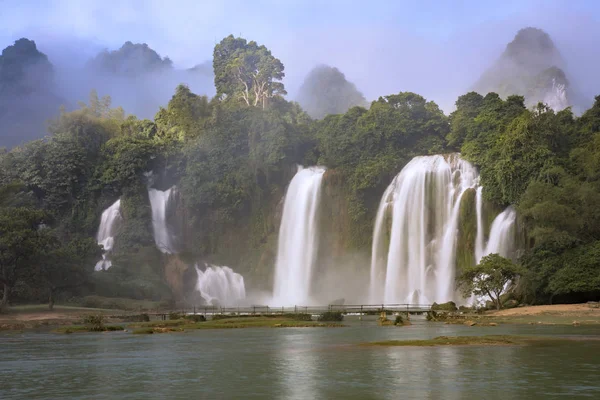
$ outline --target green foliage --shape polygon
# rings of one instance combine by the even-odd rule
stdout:
[[[204,322],[206,321],[206,317],[204,315],[198,314],[193,314],[191,315],[184,315],[183,318],[191,321],[196,323],[200,322]]]
[[[254,41],[247,42],[244,38],[235,38],[231,34],[215,46],[214,52],[213,65],[215,77],[215,84],[218,97],[225,96],[231,99],[241,99],[248,106],[260,106],[264,109],[268,100],[276,96],[287,94],[281,81],[284,77],[284,67],[280,60],[274,57],[264,45],[260,46]]]
[[[84,317],[83,319],[83,323],[87,326],[90,331],[104,331],[105,327],[104,323],[105,321],[105,317],[101,314],[97,314],[95,315],[89,315]]]
[[[535,73],[520,77],[530,83],[529,92],[515,91],[511,84],[503,84],[504,95],[468,93],[456,99],[456,110],[447,118],[437,105],[410,91],[381,97],[367,108],[363,98],[338,70],[323,67],[311,73],[304,87],[317,108],[307,110],[322,120],[313,121],[298,104],[283,100],[283,64],[265,47],[230,35],[215,46],[213,63],[217,98],[196,95],[183,85],[177,87],[170,102],[151,120],[140,120],[111,105],[111,100],[92,91],[88,103],[71,112],[62,111],[49,125],[50,136],[7,151],[0,149],[0,291],[7,300],[26,301],[88,295],[170,302],[175,298],[165,279],[165,259],[154,244],[148,186],[163,189],[177,185],[181,197],[172,213],[178,220],[184,260],[207,259],[234,266],[254,286],[270,286],[282,198],[297,165],[326,165],[321,213],[325,249],[333,253],[369,253],[375,213],[385,187],[413,156],[458,151],[480,169],[487,219],[509,203],[518,210],[520,234],[524,239],[519,261],[529,272],[518,279],[521,296],[532,303],[597,295],[597,244],[600,240],[600,99],[578,118],[568,109],[557,112],[514,93],[535,96],[553,80],[561,83],[565,74],[551,65],[541,65]],[[132,74],[141,69],[170,68],[170,63],[143,45],[125,44],[121,50],[101,55],[94,62],[112,73]],[[94,239],[102,210],[120,197],[123,221],[118,228],[109,271],[90,273],[99,253]],[[476,222],[473,190],[463,196],[460,207],[457,265],[466,271],[473,271]],[[20,75],[30,63],[46,65],[46,60],[29,41],[19,41],[0,57],[0,77]],[[506,55],[529,64],[536,62],[529,39],[538,37],[543,51],[554,51],[543,34],[529,30],[507,48]],[[141,66],[128,63],[130,55],[145,59]],[[37,229],[43,221],[48,229]]]
[[[454,312],[452,311],[457,311],[458,309],[455,303],[451,301],[448,302],[439,304],[435,303],[432,304],[431,309],[433,311],[449,311]]]
[[[318,321],[343,321],[344,315],[340,312],[336,312],[330,311],[322,314],[318,317]]]
[[[496,305],[497,309],[501,309],[501,304],[500,297],[507,283],[515,280],[518,276],[522,275],[526,272],[510,260],[502,257],[497,254],[491,254],[483,257],[479,264],[473,267],[464,269],[457,277],[457,282],[466,298],[472,295],[483,296],[489,296]]]

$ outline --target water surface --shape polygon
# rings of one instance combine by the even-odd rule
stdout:
[[[480,399],[600,398],[600,341],[567,341],[538,346],[456,347],[413,347],[381,348],[357,347],[357,343],[377,340],[427,338],[443,335],[518,334],[585,337],[600,334],[600,327],[509,325],[494,327],[471,327],[417,322],[411,327],[377,327],[373,321],[354,321],[346,328],[307,328],[207,330],[172,334],[134,335],[119,332],[63,335],[48,333],[0,333],[0,399],[356,399]]]

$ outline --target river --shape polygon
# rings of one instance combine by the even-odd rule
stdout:
[[[374,321],[349,318],[347,328],[284,328],[209,330],[167,334],[137,335],[122,332],[62,335],[46,332],[0,333],[0,399],[313,399],[497,399],[600,398],[600,341],[568,341],[528,346],[401,347],[391,348],[358,347],[357,343],[389,339],[429,338],[444,335],[520,334],[562,336],[600,335],[600,326],[576,326],[503,325],[496,327],[473,327],[416,321],[409,327],[378,327]]]

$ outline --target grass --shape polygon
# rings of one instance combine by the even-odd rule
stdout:
[[[281,317],[235,317],[195,323],[185,319],[153,322],[149,322],[130,325],[133,327],[139,328],[132,333],[145,334],[171,332],[178,332],[190,330],[207,329],[230,329],[253,328],[268,328],[303,327],[343,327],[338,323],[325,323],[314,321],[304,321]]]
[[[361,344],[367,346],[382,346],[386,347],[407,346],[417,346],[421,347],[438,346],[449,346],[482,345],[486,346],[495,345],[521,345],[528,344],[534,341],[546,340],[542,338],[522,336],[498,335],[487,335],[483,336],[442,336],[431,339],[407,340],[393,340]]]
[[[121,331],[125,330],[123,326],[115,325],[108,325],[101,328],[82,325],[72,325],[74,326],[69,326],[58,328],[53,332],[69,334],[71,333],[94,332],[102,332]]]
[[[568,341],[600,341],[600,337],[596,337],[590,336],[582,337],[562,336],[564,337],[550,336],[546,337],[542,336],[512,335],[483,335],[481,336],[442,336],[431,339],[399,340],[393,340],[365,343],[360,344],[360,346],[383,347],[406,347],[410,346],[415,347],[452,346],[480,346],[525,345],[546,345],[551,346]]]

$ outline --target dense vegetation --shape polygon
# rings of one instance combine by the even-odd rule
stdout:
[[[524,97],[469,93],[457,99],[455,111],[447,117],[436,104],[415,93],[404,92],[381,97],[366,108],[356,106],[343,113],[313,121],[297,103],[285,101],[284,66],[265,46],[230,36],[216,45],[213,64],[217,96],[211,99],[195,94],[185,84],[177,87],[171,101],[157,112],[154,120],[142,120],[111,106],[110,98],[91,93],[88,103],[71,112],[63,111],[49,125],[49,136],[0,153],[0,287],[4,301],[21,302],[46,300],[57,295],[63,299],[89,294],[159,300],[181,300],[175,282],[190,271],[180,267],[201,259],[234,266],[253,287],[270,288],[281,199],[297,164],[322,164],[328,167],[324,182],[336,204],[325,209],[335,230],[333,251],[369,254],[373,220],[382,193],[391,180],[413,156],[457,151],[480,168],[485,197],[497,207],[516,206],[527,240],[517,261],[529,272],[521,277],[518,293],[524,301],[536,303],[560,299],[571,301],[600,296],[600,98],[578,118],[568,109],[558,112],[541,103],[527,110]],[[177,184],[182,198],[173,217],[181,234],[180,253],[176,256],[161,255],[153,242],[147,187],[165,189]],[[123,218],[112,255],[113,267],[102,273],[91,273],[100,251],[94,241],[101,211],[121,197]]]

